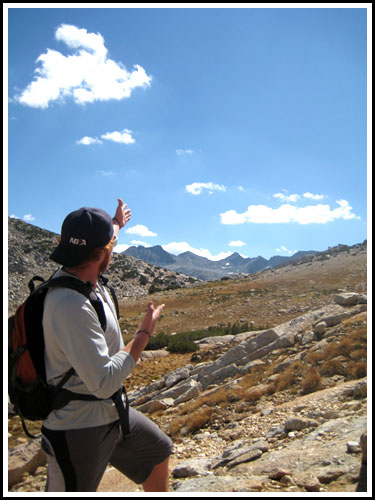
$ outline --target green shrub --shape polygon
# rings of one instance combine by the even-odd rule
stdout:
[[[195,344],[193,340],[185,337],[180,337],[174,336],[170,338],[167,346],[167,350],[171,353],[185,353],[194,352],[199,350],[199,345]]]
[[[155,350],[162,349],[167,346],[170,338],[170,336],[164,333],[159,333],[159,334],[152,336],[146,348],[148,350]]]
[[[158,287],[153,283],[152,283],[149,288],[148,291],[149,294],[153,294],[161,291],[163,290],[159,287]]]
[[[237,323],[232,324],[228,323],[229,324],[225,327],[212,326],[206,329],[182,332],[176,334],[172,336],[164,333],[160,333],[152,337],[146,348],[148,350],[154,350],[166,348],[171,352],[196,352],[200,348],[193,342],[201,339],[214,336],[221,336],[230,334],[234,335],[245,331],[249,331],[249,327],[248,323],[241,324]],[[152,284],[150,288],[154,286]],[[170,349],[171,346],[172,351]]]

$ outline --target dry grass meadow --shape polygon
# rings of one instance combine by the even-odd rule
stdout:
[[[123,330],[125,342],[131,339],[143,316],[147,303],[151,300],[156,304],[165,303],[165,309],[154,333],[162,332],[169,334],[237,323],[248,322],[254,330],[266,329],[288,321],[302,314],[307,310],[323,306],[332,301],[332,295],[342,290],[362,293],[366,293],[367,275],[367,257],[365,251],[358,254],[346,252],[333,257],[265,271],[243,278],[203,283],[195,287],[161,292],[140,298],[123,301],[120,308],[122,319],[120,323]],[[127,381],[127,385],[134,386],[143,385],[176,368],[190,362],[191,354],[171,354],[167,357],[141,363]],[[221,348],[211,349],[202,352],[202,360],[215,359]],[[358,363],[362,362],[358,352]]]

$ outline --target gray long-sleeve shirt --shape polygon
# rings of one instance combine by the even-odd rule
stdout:
[[[107,321],[106,329],[103,333],[96,311],[85,296],[74,290],[63,288],[50,289],[45,300],[43,320],[46,372],[48,382],[56,385],[65,373],[73,366],[76,372],[63,387],[72,391],[84,394],[92,394],[100,398],[109,398],[121,385],[123,381],[134,369],[135,363],[131,355],[121,350],[124,346],[114,307],[109,294],[101,286],[98,294],[103,303]],[[75,429],[107,424],[118,419],[118,413],[111,399],[104,401],[71,401],[61,410],[53,410],[44,422],[45,427],[54,430]],[[70,276],[65,271],[59,270],[55,276]]]

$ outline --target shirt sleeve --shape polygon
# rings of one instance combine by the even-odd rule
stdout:
[[[55,333],[57,341],[69,362],[90,393],[100,398],[109,398],[121,385],[124,379],[133,371],[135,364],[133,357],[125,351],[120,351],[109,357],[108,347],[97,314],[88,300],[80,294],[74,293],[66,296],[55,305],[51,319],[51,325]]]

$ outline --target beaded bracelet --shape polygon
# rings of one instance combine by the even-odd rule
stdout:
[[[152,335],[146,330],[144,329],[140,330],[138,330],[136,331],[136,335],[140,333],[146,333],[149,337],[150,339]]]

